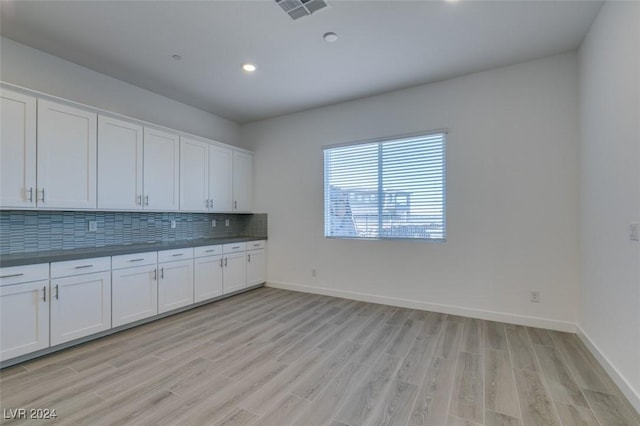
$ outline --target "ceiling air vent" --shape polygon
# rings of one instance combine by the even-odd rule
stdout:
[[[278,5],[294,20],[298,19],[311,14],[328,6],[324,0],[275,0]]]

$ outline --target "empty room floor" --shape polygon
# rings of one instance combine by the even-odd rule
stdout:
[[[56,409],[56,424],[228,425],[355,425],[372,424],[407,425],[640,425],[640,418],[575,335],[455,316],[261,287],[252,291],[0,371],[0,397],[3,410],[20,408]],[[4,420],[2,424],[18,424],[26,420]],[[47,424],[45,420],[29,420],[34,424]]]

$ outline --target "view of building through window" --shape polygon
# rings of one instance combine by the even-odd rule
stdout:
[[[407,238],[444,240],[446,236],[445,199],[445,132],[419,136],[324,149],[325,237],[358,238]]]

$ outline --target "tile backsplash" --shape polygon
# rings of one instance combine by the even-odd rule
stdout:
[[[235,214],[127,212],[37,211],[19,211],[0,211],[0,255],[32,252],[48,250],[70,249],[153,242],[165,242],[240,235],[245,236],[267,237],[267,214]],[[89,221],[97,221],[97,231],[89,232]],[[176,227],[171,229],[171,220],[176,220]],[[216,227],[212,227],[212,220],[216,220]],[[229,227],[225,226],[225,220],[229,220]]]

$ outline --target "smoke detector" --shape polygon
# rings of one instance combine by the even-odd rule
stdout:
[[[310,15],[328,6],[324,0],[275,0],[278,5],[294,20]]]

